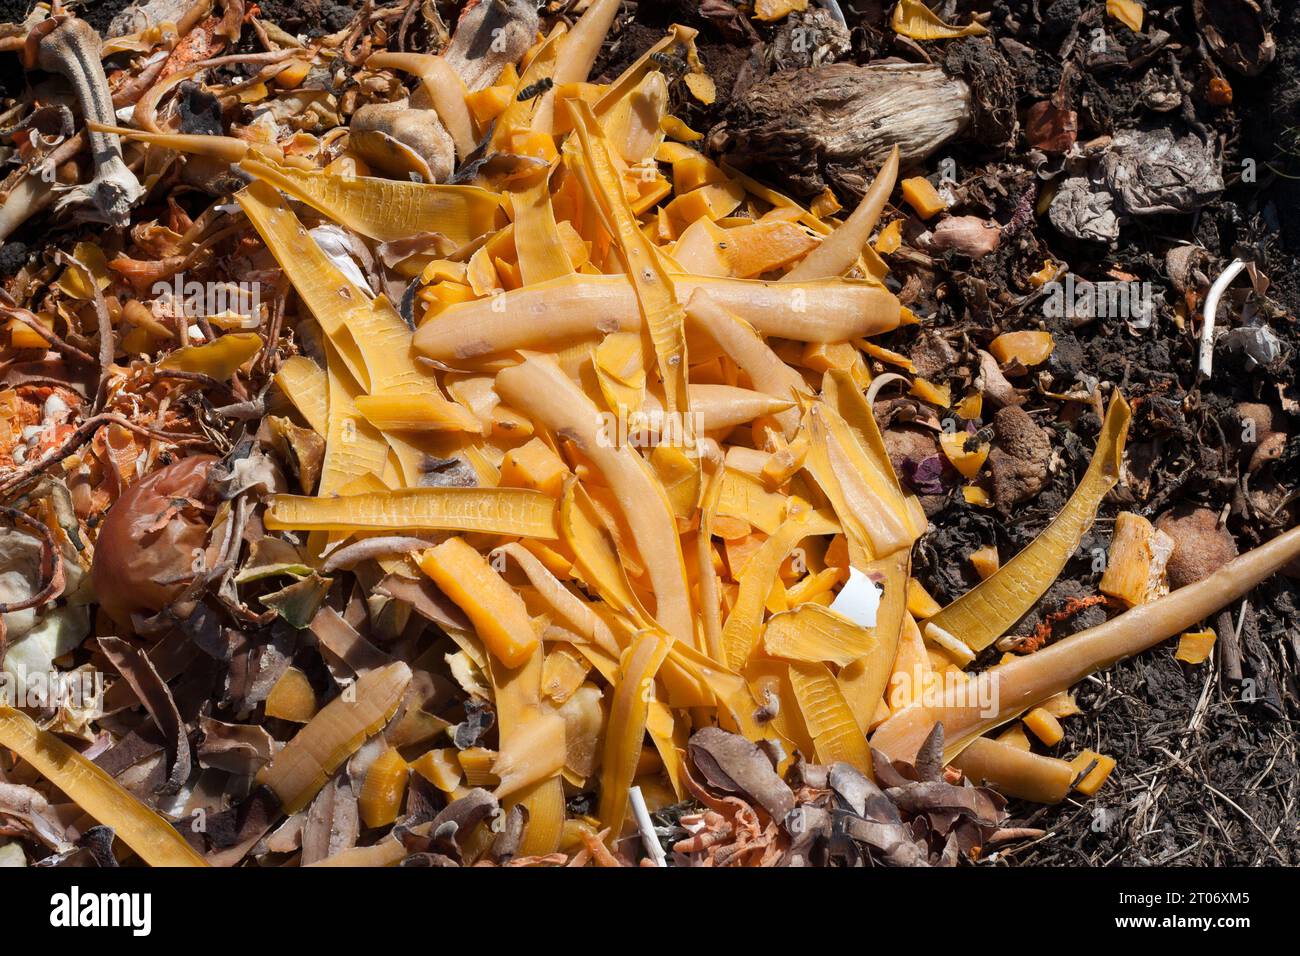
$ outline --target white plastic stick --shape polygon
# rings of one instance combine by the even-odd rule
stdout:
[[[638,826],[644,847],[656,867],[667,867],[665,855],[655,833],[646,803],[639,786],[632,786],[629,792],[631,807]]]
[[[1241,259],[1234,259],[1212,285],[1205,300],[1203,322],[1200,336],[1198,370],[1198,376],[1202,379],[1208,379],[1212,372],[1215,327],[1217,311],[1221,297],[1236,277],[1247,267]]]

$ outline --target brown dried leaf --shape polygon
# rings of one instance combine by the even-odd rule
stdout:
[[[742,737],[716,728],[705,728],[692,735],[688,744],[688,751],[692,761],[708,784],[717,790],[742,795],[762,807],[774,819],[781,822],[795,805],[793,792],[775,771],[761,748]]]

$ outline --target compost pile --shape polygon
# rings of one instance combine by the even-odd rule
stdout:
[[[1261,0],[964,2],[503,0],[305,3],[153,0],[144,4],[0,4],[0,839],[0,865],[808,866],[1296,863],[1300,529],[1297,363],[1300,12]]]

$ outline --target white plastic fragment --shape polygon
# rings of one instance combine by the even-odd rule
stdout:
[[[1215,322],[1219,303],[1224,293],[1234,280],[1247,266],[1241,259],[1234,259],[1214,282],[1207,295],[1204,306],[1204,314],[1199,345],[1198,376],[1203,379],[1208,379],[1212,372]]]
[[[330,261],[351,281],[360,288],[373,292],[363,272],[353,257],[347,234],[339,227],[330,224],[315,227],[308,232]]]
[[[859,627],[874,627],[882,595],[881,589],[868,575],[850,565],[850,578],[829,606],[830,610],[850,620]]]
[[[950,632],[928,621],[923,632],[923,638],[941,647],[962,666],[969,664],[975,659],[975,655],[966,644]]]
[[[629,791],[631,807],[640,832],[643,846],[656,867],[667,867],[666,859],[661,846],[658,842],[645,800],[639,786],[632,786]]]

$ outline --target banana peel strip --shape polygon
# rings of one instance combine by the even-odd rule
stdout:
[[[687,387],[687,356],[685,336],[685,313],[677,298],[671,278],[662,263],[658,250],[643,232],[623,191],[612,150],[590,105],[580,100],[565,100],[571,112],[581,152],[581,177],[594,205],[599,209],[612,236],[637,296],[639,307],[655,351],[668,412],[682,414],[688,440],[693,436]]]
[[[871,757],[866,738],[859,728],[852,712],[828,666],[819,662],[793,661],[788,664],[790,682],[806,728],[812,739],[817,761],[828,766],[843,760],[870,777],[872,772]]]
[[[517,488],[427,487],[403,488],[328,497],[273,495],[263,520],[267,530],[346,531],[436,530],[492,533],[551,540],[557,537],[555,500],[538,491]]]
[[[407,663],[398,661],[365,673],[349,688],[331,701],[304,726],[258,775],[258,782],[270,788],[280,800],[285,812],[290,815],[306,807],[337,769],[371,736],[380,731],[397,710],[412,675]]]
[[[998,639],[1037,602],[1057,578],[1094,522],[1099,504],[1118,481],[1131,414],[1130,406],[1117,391],[1111,402],[1090,465],[1072,496],[1054,520],[1027,546],[988,578],[930,618],[929,623],[957,637],[977,654]]]
[[[861,627],[839,614],[819,604],[808,603],[774,615],[766,623],[763,634],[763,649],[770,656],[803,663],[830,663],[843,667],[872,653],[877,645],[872,629]]]
[[[323,437],[328,433],[330,421],[329,415],[328,374],[310,359],[303,356],[292,356],[284,361],[275,375],[275,383],[316,432]]]
[[[432,321],[423,323],[414,335],[415,349],[451,368],[462,368],[521,349],[556,349],[594,336],[617,332],[640,332],[644,323],[636,290],[626,275],[582,275],[570,276],[448,306]],[[687,303],[697,291],[704,291],[720,307],[745,320],[761,335],[811,342],[840,343],[898,328],[901,314],[899,300],[883,287],[853,279],[829,279],[786,283],[704,276],[672,275],[672,285],[680,302]]]
[[[74,750],[56,736],[37,727],[34,721],[20,711],[0,704],[0,746],[13,751],[72,800],[79,808],[103,825],[107,826],[149,866],[201,867],[209,865],[184,839],[171,824],[139,801],[106,772]]]
[[[368,237],[382,242],[402,240],[423,233],[435,232],[444,235],[455,245],[464,245],[494,230],[501,201],[499,194],[474,186],[429,184],[370,177],[347,178],[322,172],[305,171],[248,158],[239,167],[259,181],[281,190],[315,209],[330,220]]]
[[[235,196],[299,295],[318,322],[361,393],[445,399],[434,376],[417,366],[411,354],[411,331],[384,295],[373,297],[346,277],[321,249],[275,190],[261,182],[255,182]],[[424,457],[420,449],[403,438],[387,432],[384,436],[397,461],[406,486],[419,485]],[[354,392],[348,409],[331,406],[331,422],[339,421],[343,440],[359,429]]]
[[[327,345],[327,367],[326,376],[328,412],[323,436],[327,442],[318,491],[323,498],[340,492],[356,481],[372,476],[382,479],[386,471],[390,449],[383,436],[364,419],[354,403],[359,391],[334,350]]]
[[[564,721],[558,714],[543,707],[541,697],[543,653],[540,645],[528,661],[520,667],[511,669],[490,658],[489,665],[500,736],[500,745],[494,771],[503,779],[496,796],[512,798],[504,802],[505,810],[519,803],[529,812],[520,852],[530,855],[544,855],[558,848],[565,813],[563,787],[559,774],[565,759]]]
[[[584,601],[567,588],[531,553],[521,545],[512,542],[501,547],[497,552],[509,556],[517,563],[541,598],[581,636],[608,654],[617,655],[621,650],[612,631],[602,618]]]
[[[602,826],[608,829],[615,840],[621,833],[628,807],[629,793],[644,738],[650,701],[654,699],[655,678],[668,654],[672,641],[667,635],[652,631],[642,633],[628,648],[621,661],[606,728],[599,809],[598,815]]]
[[[566,255],[553,210],[548,176],[540,176],[538,182],[514,195],[513,202],[515,231],[514,236],[520,272],[525,285],[531,285],[571,275],[573,270]]]
[[[686,570],[673,514],[666,494],[647,462],[629,446],[615,446],[601,429],[603,420],[599,409],[572,381],[550,356],[527,352],[522,363],[497,373],[497,392],[514,407],[572,441],[582,455],[594,464],[619,502],[656,597],[655,618],[668,633],[684,640],[692,640],[693,620]]]

